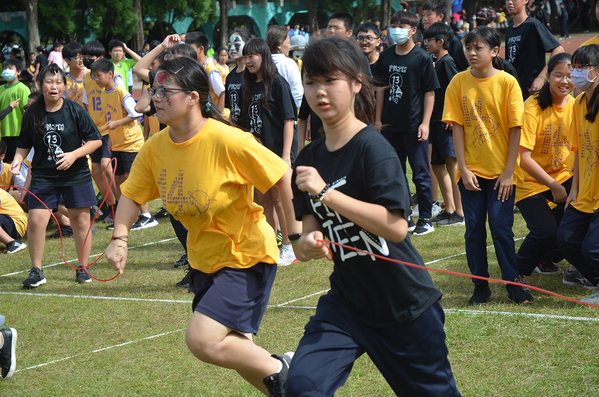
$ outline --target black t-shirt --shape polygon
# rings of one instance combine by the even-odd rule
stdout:
[[[435,70],[439,83],[440,87],[435,90],[435,101],[433,111],[431,117],[431,123],[442,121],[444,103],[446,90],[451,80],[458,72],[454,60],[448,53],[435,63]]]
[[[386,88],[384,93],[383,110],[381,120],[384,131],[407,133],[416,133],[423,119],[424,94],[439,88],[439,85],[431,57],[426,50],[416,46],[406,55],[397,55],[394,46],[382,52],[380,56],[373,74],[377,84]]]
[[[39,72],[41,73],[43,69],[47,66],[48,66],[48,59],[46,55],[42,53],[37,55],[35,61],[35,65],[40,65],[39,68]]]
[[[529,95],[528,91],[534,80],[540,73],[546,65],[546,53],[551,51],[560,46],[560,44],[544,25],[535,18],[528,17],[521,25],[515,28],[511,24],[506,31],[506,57],[508,61],[512,63],[517,72],[524,99],[526,99]]]
[[[457,70],[461,72],[468,69],[469,65],[464,53],[464,49],[461,40],[455,35],[449,44],[449,48],[448,51],[455,63]]]
[[[253,85],[253,97],[252,101],[247,108],[245,118],[245,128],[260,140],[262,144],[278,155],[282,157],[283,148],[284,120],[291,119],[295,119],[297,113],[297,109],[289,86],[286,80],[277,73],[277,75],[270,87],[270,92],[267,101],[268,110],[261,107],[259,100],[264,92],[264,86],[263,82],[258,82]],[[291,152],[291,162],[293,163],[297,154],[297,134],[295,131]]]
[[[237,66],[226,76],[225,91],[225,107],[230,109],[230,120],[240,127],[244,128],[247,124],[245,119],[246,113],[242,111],[243,107],[242,100],[243,102],[244,85],[243,72],[237,73]]]
[[[76,186],[85,184],[91,181],[90,171],[86,157],[78,158],[68,170],[58,171],[56,163],[61,159],[57,155],[74,151],[83,145],[83,141],[101,140],[102,136],[95,124],[84,108],[74,102],[64,99],[62,107],[57,112],[47,112],[46,129],[45,135],[41,136],[36,132],[23,128],[19,137],[18,148],[35,148],[35,153],[32,163],[32,184],[39,186]],[[25,117],[31,114],[26,113]]]
[[[331,288],[329,292],[353,311],[360,320],[374,327],[388,326],[412,321],[443,296],[435,287],[428,271],[378,259],[374,257],[331,245],[335,264],[330,278]],[[357,200],[381,205],[391,211],[402,210],[406,218],[410,207],[409,193],[397,154],[382,135],[377,132],[372,126],[368,126],[355,135],[345,146],[333,152],[328,152],[325,138],[312,143],[300,152],[296,164],[315,167],[325,182],[336,185],[335,189]],[[326,239],[386,257],[424,266],[422,259],[408,236],[402,243],[393,243],[369,232],[319,202],[314,202],[293,183],[295,215],[299,221],[303,215],[313,215],[322,226]]]

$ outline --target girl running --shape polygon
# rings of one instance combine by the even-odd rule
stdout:
[[[599,69],[599,45],[593,44],[578,49],[573,53],[571,78],[574,85],[584,92],[576,98],[574,109],[574,120],[571,138],[572,148],[576,153],[572,186],[566,201],[566,210],[559,228],[557,238],[558,247],[567,260],[575,266],[581,274],[595,286],[599,285],[599,124],[596,119],[599,108]],[[590,296],[581,300],[586,303],[599,304],[599,287]]]
[[[83,107],[62,97],[65,90],[65,74],[57,64],[51,64],[42,71],[41,78],[43,99],[33,103],[25,114],[16,154],[10,168],[13,175],[18,175],[23,161],[32,147],[36,150],[31,166],[31,182],[30,191],[37,196],[42,202],[29,194],[29,219],[28,238],[30,258],[33,266],[29,272],[29,277],[21,284],[25,288],[34,288],[46,282],[42,268],[46,229],[51,213],[43,206],[42,201],[51,209],[57,209],[61,195],[64,200],[73,231],[80,269],[75,270],[77,283],[91,282],[91,278],[81,266],[87,266],[92,243],[90,228],[90,206],[98,205],[86,156],[98,149],[101,145],[102,136],[91,118]]]
[[[187,346],[196,357],[205,362],[235,370],[246,380],[265,394],[282,392],[281,384],[286,375],[291,355],[271,356],[267,351],[253,343],[253,334],[257,333],[270,293],[276,272],[278,254],[274,232],[265,219],[262,208],[253,202],[254,186],[264,192],[278,185],[288,202],[286,215],[293,233],[299,233],[291,204],[291,172],[288,165],[272,152],[261,145],[249,134],[229,125],[209,100],[209,81],[206,73],[199,63],[186,56],[164,62],[158,69],[153,88],[149,89],[159,120],[169,126],[155,135],[142,147],[131,169],[131,176],[122,186],[122,198],[117,209],[113,239],[106,251],[107,257],[117,271],[123,272],[126,263],[128,234],[140,204],[161,197],[167,210],[188,229],[187,249],[191,272],[190,291],[195,293],[192,308],[193,312],[186,334]]]
[[[447,88],[443,118],[443,122],[453,125],[454,146],[458,165],[458,182],[464,210],[466,227],[465,240],[468,265],[473,275],[489,277],[486,247],[486,222],[487,216],[503,281],[515,281],[518,277],[517,266],[512,227],[514,219],[513,212],[515,193],[515,178],[521,172],[517,163],[523,112],[523,99],[517,80],[502,70],[501,60],[497,57],[501,43],[501,35],[494,29],[484,26],[474,29],[465,36],[466,56],[472,69],[455,75]],[[486,303],[491,293],[488,282],[472,279],[475,284],[474,292],[469,302],[470,305]],[[509,298],[518,304],[533,302],[533,297],[520,286],[506,284]]]
[[[323,121],[325,136],[305,147],[299,155],[294,177],[294,204],[297,218],[302,220],[303,228],[299,243],[300,250],[309,258],[324,258],[329,252],[327,246],[321,242],[324,238],[386,257],[423,265],[422,259],[410,241],[407,219],[410,207],[409,194],[397,154],[373,126],[360,120],[374,121],[374,87],[363,71],[363,57],[355,42],[331,36],[308,46],[303,58],[304,95],[310,106]],[[368,354],[398,396],[459,396],[447,356],[445,340],[443,310],[439,302],[442,295],[435,287],[427,271],[389,262],[332,245],[334,264],[329,293],[319,299],[316,313],[307,324],[291,365],[285,388],[287,396],[313,395],[332,396],[346,381],[355,360],[364,353]]]

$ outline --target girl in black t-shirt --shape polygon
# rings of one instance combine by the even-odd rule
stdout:
[[[246,114],[242,110],[243,86],[244,82],[243,77],[245,69],[245,60],[243,54],[243,47],[252,37],[250,33],[244,28],[238,28],[229,35],[229,39],[227,49],[229,57],[236,62],[236,67],[226,76],[225,91],[225,108],[230,109],[230,115],[229,120],[241,128],[245,128],[246,124],[245,119],[241,116]]]
[[[10,168],[12,174],[18,174],[23,160],[32,147],[36,149],[32,163],[30,191],[37,196],[42,202],[29,194],[29,219],[28,236],[30,257],[33,266],[28,277],[23,283],[23,288],[34,288],[46,282],[41,268],[45,243],[45,232],[51,213],[44,207],[43,202],[51,209],[57,208],[61,195],[64,200],[73,231],[80,269],[76,270],[76,279],[78,283],[90,282],[91,278],[81,266],[87,266],[92,242],[91,236],[88,232],[90,228],[90,207],[97,203],[86,156],[93,152],[101,146],[101,135],[91,118],[82,106],[63,98],[65,87],[65,73],[55,64],[51,64],[42,71],[41,78],[43,100],[39,100],[32,104],[25,114],[16,154]]]
[[[297,245],[307,257],[318,259],[328,254],[324,239],[389,258],[425,266],[408,235],[409,193],[396,152],[374,128],[360,120],[374,121],[373,89],[369,76],[364,76],[361,52],[355,42],[332,37],[310,44],[303,57],[303,77],[306,100],[323,122],[325,137],[310,144],[298,156],[294,179],[294,203],[296,218],[302,220],[304,230]],[[396,394],[410,396],[459,396],[448,359],[443,326],[444,316],[439,300],[442,294],[435,288],[428,271],[386,261],[331,244],[334,261],[334,270],[330,277],[331,288],[328,294],[320,298],[315,314],[309,321],[292,361],[285,386],[287,395],[334,395],[336,390],[344,384],[356,359],[366,351]]]

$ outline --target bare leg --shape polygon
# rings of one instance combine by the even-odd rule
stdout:
[[[44,208],[42,209],[33,209],[29,211],[28,232],[29,251],[32,264],[34,266],[41,269],[45,245],[45,239],[46,227],[51,215],[49,211]]]
[[[444,165],[431,165],[432,168],[438,182],[445,204],[445,209],[448,214],[455,212],[455,206],[453,198],[452,186],[449,174],[447,172]]]
[[[92,245],[92,237],[91,230],[88,234],[90,227],[90,216],[89,207],[83,207],[81,208],[74,208],[68,209],[72,227],[73,229],[73,235],[75,242],[79,263],[78,267],[87,266]],[[85,247],[83,246],[85,241]]]
[[[279,190],[277,186],[274,186],[271,190],[273,198],[273,203],[277,218],[279,222],[280,229],[282,234],[283,245],[287,245],[291,244],[288,237],[288,233],[284,211],[280,198]],[[273,229],[277,230],[276,228]]]
[[[449,157],[445,159],[446,164],[446,168],[451,178],[454,206],[455,204],[455,212],[460,216],[464,216],[464,213],[461,200],[461,195],[456,181],[457,169],[457,159],[453,157]]]

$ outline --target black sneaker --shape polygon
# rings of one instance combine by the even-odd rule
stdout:
[[[142,215],[140,215],[137,221],[132,225],[131,230],[139,230],[153,227],[158,225],[158,223],[154,217],[154,216],[147,217]]]
[[[573,271],[567,269],[564,273],[563,280],[563,284],[571,286],[575,286],[589,289],[593,289],[596,287],[590,282],[579,272],[577,270]]]
[[[548,259],[545,258],[540,262],[534,270],[538,273],[540,274],[547,275],[558,275],[562,273],[562,269],[561,269]]]
[[[408,220],[408,232],[413,232],[416,227],[416,225],[412,217],[411,216]]]
[[[424,235],[432,232],[435,230],[430,220],[431,219],[424,218],[420,218],[416,224],[416,226],[412,233],[412,235]]]
[[[444,225],[448,224],[450,218],[452,214],[451,214],[446,211],[444,211],[432,219],[431,218],[431,222],[435,223],[439,225]]]
[[[487,303],[487,299],[491,296],[491,291],[488,283],[475,283],[475,287],[474,292],[472,296],[469,301],[469,305],[483,304]]]
[[[509,284],[506,284],[506,288],[508,292],[509,299],[513,300],[517,304],[529,304],[533,302],[533,298],[531,294],[525,291],[523,287],[518,286]],[[515,282],[518,282],[518,279],[516,279]]]
[[[71,226],[63,226],[61,225],[59,230],[49,235],[48,238],[64,238],[73,237],[73,230]]]
[[[44,276],[43,270],[34,266],[29,271],[29,275],[22,284],[22,288],[35,288],[41,285],[46,283],[46,280]]]
[[[3,379],[10,379],[14,373],[16,366],[16,355],[17,331],[13,328],[7,328],[1,330],[3,345],[0,349],[0,359],[1,375]]]
[[[465,217],[463,216],[461,216],[455,212],[453,214],[452,212],[449,222],[450,223],[446,226],[452,226],[465,225]]]
[[[293,352],[288,352],[280,356],[274,354],[271,356],[276,358],[282,362],[282,369],[278,372],[264,378],[263,382],[266,386],[268,390],[270,397],[284,397],[285,393],[284,386],[286,381],[289,368],[292,359],[294,354]]]
[[[7,243],[7,253],[9,254],[13,254],[26,248],[27,246],[18,239],[16,239],[11,242]]]
[[[191,278],[191,267],[189,267],[186,269],[186,273],[182,280],[176,284],[177,287],[183,289],[189,289]]]
[[[174,263],[174,267],[177,268],[182,268],[189,265],[188,258],[188,254],[186,253],[184,254],[183,254],[181,258]]]
[[[169,216],[169,214],[167,210],[163,207],[155,214],[154,213],[154,218],[157,219],[168,218]]]
[[[88,283],[92,281],[91,277],[90,276],[85,270],[86,269],[76,269],[76,282],[80,284],[84,283]]]

